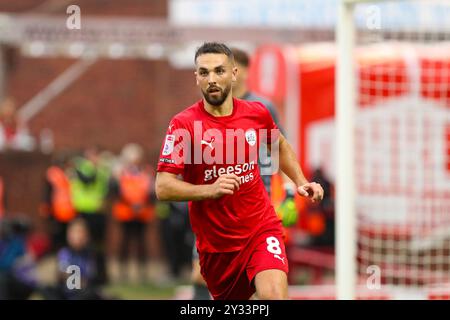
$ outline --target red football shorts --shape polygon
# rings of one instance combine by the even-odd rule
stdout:
[[[265,229],[259,232],[252,237],[244,248],[240,251],[221,253],[200,253],[200,258],[201,272],[207,284],[209,290],[215,300],[248,300],[255,292],[255,287],[253,281],[257,273],[265,270],[274,269],[283,270],[287,275],[288,271],[288,263],[286,255],[282,232],[280,228],[276,228]]]

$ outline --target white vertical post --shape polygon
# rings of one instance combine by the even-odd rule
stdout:
[[[341,0],[338,6],[338,18],[336,31],[337,47],[336,86],[336,119],[337,141],[336,210],[336,275],[337,299],[343,299],[347,300],[355,298],[356,276],[356,226],[355,193],[354,148],[354,125],[355,103],[355,87],[354,48],[355,34],[353,16],[353,10],[354,4]]]

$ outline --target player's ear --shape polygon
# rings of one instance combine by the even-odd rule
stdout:
[[[196,85],[199,85],[198,76],[198,75],[197,71],[194,71],[194,73],[196,81]]]
[[[232,81],[235,82],[236,82],[237,78],[238,68],[235,66],[233,66],[232,73]]]

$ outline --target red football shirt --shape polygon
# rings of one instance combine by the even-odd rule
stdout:
[[[202,99],[172,118],[160,154],[157,170],[183,176],[184,181],[197,185],[214,183],[221,174],[234,173],[240,178],[240,189],[232,195],[226,195],[218,199],[189,202],[189,214],[192,228],[197,237],[197,246],[200,252],[228,252],[240,250],[246,243],[248,238],[264,225],[280,223],[260,177],[257,158],[260,143],[275,141],[278,137],[278,130],[268,110],[261,103],[233,99],[233,110],[230,116],[216,117],[206,112]]]

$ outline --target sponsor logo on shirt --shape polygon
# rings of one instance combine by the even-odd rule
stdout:
[[[162,155],[169,155],[173,152],[175,139],[175,135],[166,135],[166,137],[165,142],[163,150]]]
[[[256,131],[254,129],[250,129],[245,132],[245,137],[247,142],[250,146],[254,146],[256,143],[257,138]]]
[[[239,177],[241,184],[248,182],[254,179],[254,175],[252,171],[248,174],[245,173],[254,170],[255,166],[255,162],[251,161],[250,163],[239,164],[235,165],[231,165],[227,167],[223,167],[219,168],[215,165],[210,169],[204,170],[204,181],[206,182],[218,177],[224,174],[234,174],[238,175]],[[240,177],[239,175],[244,174],[246,174]]]
[[[205,140],[201,140],[201,145],[205,145],[210,147],[212,151],[214,148],[214,146],[212,145],[215,140],[214,136],[213,138],[211,138],[209,142]]]

